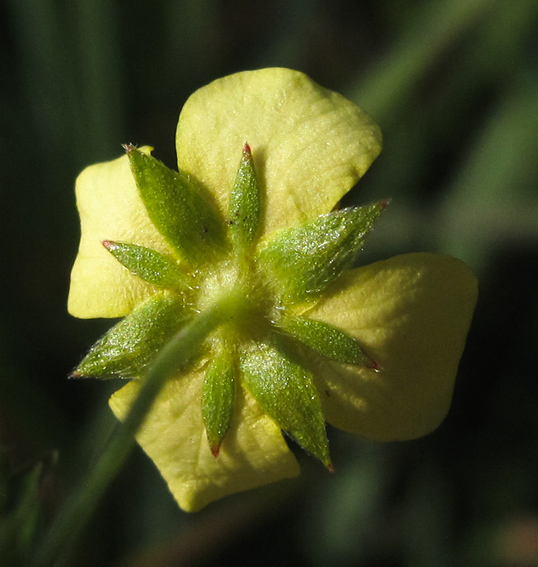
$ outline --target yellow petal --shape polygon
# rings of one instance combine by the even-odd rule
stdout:
[[[228,196],[234,183],[244,142],[250,143],[261,187],[266,199],[266,213],[264,229],[266,233],[330,211],[366,171],[381,149],[381,134],[379,128],[364,111],[337,93],[324,89],[300,72],[279,68],[273,68],[235,74],[218,80],[195,92],[187,101],[180,116],[176,139],[179,169],[194,176],[211,190],[222,210],[227,211]]]
[[[448,256],[420,253],[399,256],[349,272],[332,293],[309,312],[309,316],[337,326],[359,340],[366,351],[380,365],[380,371],[330,363],[318,368],[318,384],[327,421],[338,428],[379,441],[415,438],[433,431],[444,418],[450,405],[456,373],[477,298],[477,281],[473,274],[461,261]]]
[[[162,237],[151,223],[130,170],[127,155],[115,160],[87,167],[78,177],[76,183],[77,205],[81,221],[81,239],[78,253],[71,273],[71,284],[68,301],[68,310],[72,315],[82,318],[105,317],[120,317],[126,315],[139,303],[154,293],[156,288],[135,276],[119,263],[102,245],[103,239],[131,243],[152,248],[163,253],[170,253]],[[141,148],[148,153],[151,148]]]
[[[216,499],[281,479],[297,476],[299,472],[297,461],[288,448],[277,425],[263,413],[254,400],[245,392],[238,388],[233,421],[222,443],[219,456],[215,458],[211,453],[203,423],[201,405],[203,374],[198,372],[171,381],[165,386],[137,437],[138,442],[160,470],[179,506],[187,512],[197,511]],[[134,380],[114,394],[110,400],[111,408],[119,419],[125,416],[132,401],[139,390],[140,382]]]

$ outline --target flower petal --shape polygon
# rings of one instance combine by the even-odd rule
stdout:
[[[215,458],[211,452],[202,420],[201,404],[203,373],[197,372],[169,381],[165,386],[136,438],[144,450],[156,464],[180,507],[186,511],[197,511],[211,502],[229,494],[242,491],[281,479],[298,476],[299,469],[296,459],[288,448],[278,427],[269,417],[264,414],[254,400],[239,387],[236,392],[236,404],[232,423],[221,445],[219,456]],[[110,400],[110,407],[120,419],[125,416],[140,387],[140,381],[132,381],[113,395]]]
[[[337,93],[324,89],[300,72],[279,68],[272,68],[235,74],[218,80],[195,92],[187,101],[180,116],[176,139],[179,169],[194,176],[212,191],[222,211],[227,211],[228,196],[233,186],[244,142],[250,145],[262,191],[266,198],[265,233],[329,212],[365,172],[381,150],[381,134],[379,128],[364,111]]]
[[[461,261],[448,256],[420,253],[399,256],[351,271],[343,277],[331,294],[308,313],[309,317],[327,322],[355,337],[380,367],[380,371],[328,362],[316,361],[318,367],[317,378],[326,420],[338,428],[379,441],[415,438],[433,431],[444,418],[450,405],[456,373],[477,298],[477,281],[471,271]]]
[[[68,310],[72,315],[82,318],[105,317],[120,317],[129,313],[135,306],[155,292],[158,288],[140,279],[123,266],[103,247],[102,242],[108,240],[131,243],[154,249],[164,254],[172,253],[151,222],[139,194],[130,169],[127,155],[115,160],[90,166],[83,170],[76,182],[77,205],[81,221],[81,239],[78,253],[73,267],[68,302]],[[146,153],[150,148],[143,148]]]

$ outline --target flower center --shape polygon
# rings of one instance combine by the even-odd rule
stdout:
[[[229,306],[229,318],[227,325],[233,333],[249,337],[258,336],[267,332],[274,308],[274,299],[252,264],[239,264],[236,259],[228,258],[211,266],[207,269],[199,272],[195,275],[194,287],[198,292],[194,303],[195,311],[202,312],[212,305],[225,299]]]

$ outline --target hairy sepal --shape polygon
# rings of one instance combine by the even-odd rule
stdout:
[[[259,233],[262,207],[260,190],[255,171],[250,146],[245,142],[234,186],[230,195],[229,212],[229,231],[231,240],[237,253],[240,257],[248,253]]]
[[[297,442],[304,449],[319,459],[326,467],[331,468],[331,464],[323,416],[318,393],[314,385],[312,375],[301,363],[282,338],[274,337],[270,340],[253,342],[243,348],[240,357],[240,372],[245,385],[252,395],[260,405],[275,421],[282,430]]]
[[[104,379],[113,378],[138,378],[142,376],[146,368],[184,323],[187,317],[182,298],[170,292],[162,292],[151,297],[113,327],[100,339],[94,345],[71,376],[75,378],[82,377],[91,377]]]
[[[278,324],[279,328],[322,356],[342,363],[363,366],[370,368],[377,368],[375,361],[369,357],[357,340],[339,329],[324,322],[302,317],[285,317]]]
[[[179,266],[176,261],[150,248],[145,247],[133,244],[109,241],[107,240],[102,243],[105,248],[125,267],[135,275],[147,282],[168,289],[185,289],[188,285],[188,279],[187,275]]]
[[[372,228],[375,221],[386,207],[386,201],[369,206],[348,208],[331,212],[316,219],[298,226],[281,231],[261,249],[258,255],[261,264],[269,267],[270,277],[276,283],[284,302],[299,303],[315,299],[348,268],[350,268],[368,233]]]
[[[163,237],[178,254],[182,258],[195,265],[206,262],[225,246],[225,238],[223,224],[216,209],[203,197],[198,188],[190,178],[184,174],[173,171],[151,156],[131,146],[126,146],[131,169],[141,196],[150,218]]]
[[[220,342],[206,370],[202,393],[202,413],[208,441],[212,452],[215,457],[219,455],[221,443],[230,426],[232,418],[236,377],[236,368],[233,353],[229,345],[224,342]]]

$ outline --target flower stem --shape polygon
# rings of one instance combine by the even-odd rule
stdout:
[[[226,320],[237,305],[236,299],[225,295],[208,309],[200,314],[179,331],[159,354],[149,368],[144,379],[144,383],[125,420],[118,427],[103,451],[101,458],[60,510],[43,541],[36,551],[32,567],[45,567],[67,565],[76,541],[90,520],[107,488],[123,464],[134,444],[134,437],[145,417],[166,381],[183,366],[187,363],[208,335],[217,327]]]

